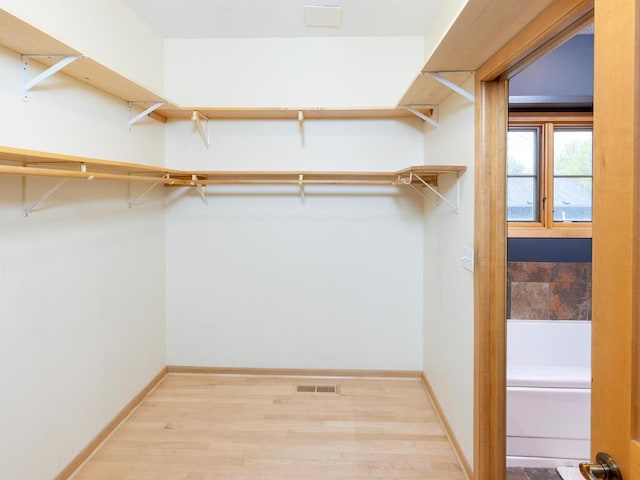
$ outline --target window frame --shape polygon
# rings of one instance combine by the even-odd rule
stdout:
[[[542,135],[542,129],[540,125],[509,125],[508,132],[513,131],[533,132],[536,141],[534,154],[535,158],[535,164],[532,174],[520,175],[509,175],[509,162],[507,156],[507,199],[509,190],[509,179],[516,178],[532,178],[533,180],[535,207],[534,205],[534,216],[539,220],[514,220],[509,223],[520,223],[533,226],[541,227],[544,225],[540,219],[542,214],[540,198],[542,197],[541,192],[542,185],[541,180],[542,170],[542,162],[540,161],[543,155],[541,149],[543,148]],[[509,214],[507,210],[507,218]],[[507,148],[508,151],[508,143]]]
[[[539,142],[538,189],[537,206],[539,214],[539,221],[507,221],[508,237],[535,237],[592,238],[592,222],[556,222],[553,218],[553,190],[554,184],[553,151],[553,137],[555,128],[593,128],[593,114],[589,112],[582,113],[515,112],[510,112],[508,128],[539,128],[540,135]]]

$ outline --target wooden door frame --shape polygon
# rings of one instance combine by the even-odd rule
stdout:
[[[476,126],[475,143],[475,225],[474,321],[475,335],[474,350],[474,480],[504,480],[506,463],[506,241],[507,237],[506,208],[506,137],[508,122],[508,79],[529,64],[575,34],[577,30],[593,20],[593,0],[556,0],[477,71],[475,83],[476,98],[475,115]]]

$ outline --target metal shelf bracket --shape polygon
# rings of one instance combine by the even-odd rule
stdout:
[[[411,187],[424,198],[430,201],[438,207],[439,207],[439,201],[434,201],[431,197],[427,195],[413,184],[413,180],[416,179],[426,187],[434,194],[436,195],[437,199],[443,201],[454,209],[456,214],[460,214],[460,209],[459,174],[456,173],[456,202],[455,204],[444,196],[435,188],[423,179],[420,175],[410,172],[408,177],[399,178],[400,182]]]
[[[437,132],[439,132],[439,122],[432,118],[419,111],[413,106],[408,105],[406,106],[402,106],[401,108],[405,109],[426,122],[432,126],[435,127]],[[437,114],[437,106],[435,106],[433,111]]]
[[[209,149],[210,145],[209,122],[209,118],[200,112],[194,110],[192,114],[192,119],[195,123],[195,125],[203,141],[206,148]]]
[[[27,176],[22,176],[22,193],[23,215],[24,217],[28,217],[34,210],[37,206],[49,197],[65,184],[71,178],[64,178],[60,180],[30,205],[27,204]],[[80,172],[86,172],[87,170],[85,163],[80,163]],[[86,178],[87,181],[92,181],[95,177],[91,175]]]
[[[153,112],[164,105],[164,102],[158,102],[153,104],[138,114],[132,117],[132,106],[137,103],[148,103],[146,102],[128,102],[128,125],[130,129],[133,125]]]
[[[128,208],[133,208],[137,204],[150,192],[157,186],[161,184],[160,182],[156,182],[151,184],[144,192],[134,199],[132,199],[131,194],[131,182],[128,182]],[[168,173],[161,178],[170,179],[170,175]],[[173,183],[169,183],[169,185],[173,185]]]
[[[27,186],[27,178],[25,175],[23,178],[22,192],[23,198],[23,216],[28,217],[31,212],[43,201],[53,194],[69,180],[68,178],[62,179],[60,180],[53,186],[43,194],[33,203],[29,207],[27,204],[26,194]]]
[[[50,77],[84,55],[22,55],[23,75],[22,96],[24,101],[28,101],[28,94],[27,92],[43,81]],[[62,59],[56,63],[28,81],[27,77],[29,62],[29,58],[39,58],[52,58],[54,57]]]
[[[428,75],[450,89],[456,93],[460,95],[472,103],[476,102],[473,94],[467,91],[455,83],[449,80],[440,74],[444,72],[421,72],[422,75]]]
[[[301,145],[304,149],[305,145],[305,138],[304,123],[305,119],[303,110],[299,110],[298,113],[298,119],[299,129],[301,141]]]

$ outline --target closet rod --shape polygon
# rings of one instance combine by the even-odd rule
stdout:
[[[91,180],[95,179],[104,180],[117,180],[131,182],[160,183],[168,185],[192,186],[191,182],[189,181],[164,177],[156,177],[96,172],[88,172],[56,169],[27,167],[4,165],[0,165],[0,174],[24,176],[38,176],[62,178],[73,178]]]
[[[270,180],[266,179],[207,179],[205,180],[201,179],[197,182],[202,185],[299,185],[301,180],[295,179],[283,179],[279,180],[275,179]],[[303,179],[302,182],[305,185],[395,185],[395,179],[383,180],[369,180],[347,179]],[[173,186],[181,186],[177,184]]]

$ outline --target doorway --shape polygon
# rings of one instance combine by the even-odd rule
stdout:
[[[593,166],[593,26],[589,25],[509,79],[509,110],[506,170],[507,195],[506,396],[506,459],[508,480],[559,480],[590,458],[591,342],[591,293]]]
[[[546,11],[479,70],[477,77],[477,123],[476,182],[476,263],[475,310],[476,342],[474,475],[476,479],[503,480],[505,447],[504,434],[505,404],[502,392],[505,385],[505,318],[506,252],[505,177],[507,106],[508,101],[506,79],[519,63],[548,40],[571,28],[586,14],[579,9],[595,10],[594,115],[595,146],[594,159],[595,190],[598,194],[593,210],[593,312],[591,454],[592,464],[583,466],[585,471],[613,472],[611,459],[615,460],[624,478],[640,478],[640,413],[638,400],[640,396],[640,337],[638,289],[640,282],[640,170],[638,166],[640,131],[637,126],[640,113],[640,48],[637,41],[640,15],[638,3],[631,0],[600,0],[581,2],[568,0],[553,3],[553,11]],[[622,478],[607,474],[608,478]]]
[[[506,152],[508,123],[508,81],[528,65],[582,30],[593,21],[593,2],[572,1],[555,3],[512,40],[477,72],[476,102],[476,197],[475,248],[476,252],[475,291],[475,367],[475,427],[474,475],[476,479],[504,480],[506,472],[506,388],[507,220]]]

